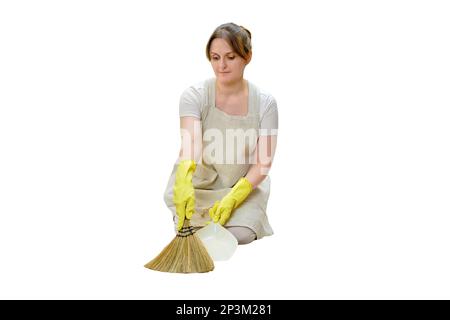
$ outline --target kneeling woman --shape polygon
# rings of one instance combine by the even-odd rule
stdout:
[[[182,145],[179,157],[168,182],[164,197],[166,203],[173,213],[174,221],[177,231],[182,227],[185,219],[189,219],[192,227],[202,227],[209,221],[218,222],[228,229],[237,239],[239,244],[246,244],[273,233],[266,214],[267,205],[270,189],[270,179],[268,174],[275,152],[278,123],[278,113],[275,97],[243,78],[244,70],[252,57],[251,40],[251,33],[245,28],[232,23],[220,25],[213,33],[206,46],[206,53],[216,77],[192,85],[183,92],[180,99],[180,121]]]

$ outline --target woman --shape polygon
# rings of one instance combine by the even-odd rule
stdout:
[[[206,45],[206,54],[215,74],[215,78],[205,80],[190,87],[183,92],[180,99],[180,127],[182,135],[182,144],[179,157],[168,182],[164,198],[167,205],[172,211],[177,230],[181,229],[186,218],[190,220],[191,226],[202,227],[211,220],[221,223],[237,238],[239,244],[246,244],[274,233],[265,213],[270,189],[270,180],[268,174],[275,151],[278,122],[277,102],[272,96],[244,78],[244,69],[252,59],[251,32],[233,23],[227,23],[216,28]]]

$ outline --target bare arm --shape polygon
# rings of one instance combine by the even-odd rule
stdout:
[[[187,160],[194,160],[197,164],[201,158],[202,148],[202,133],[201,122],[199,118],[189,116],[180,117],[181,148],[180,149],[178,161]]]
[[[271,167],[275,153],[277,140],[277,135],[269,135],[265,136],[259,136],[256,151],[257,152],[256,163],[251,165],[246,177],[252,185],[254,190],[266,177]]]

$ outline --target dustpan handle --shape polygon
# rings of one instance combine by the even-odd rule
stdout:
[[[192,232],[192,234],[195,232],[193,227],[191,227],[190,223],[190,219],[185,218],[182,229],[179,231],[177,232],[180,233],[180,232],[184,234],[187,233]],[[194,214],[198,214],[202,215],[202,216],[206,214],[209,216],[209,211],[212,207],[213,206],[205,208],[200,208],[200,209],[195,211]]]

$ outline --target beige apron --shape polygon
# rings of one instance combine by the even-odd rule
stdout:
[[[259,130],[259,89],[249,81],[248,115],[244,116],[230,115],[215,107],[215,78],[205,80],[205,94],[203,98],[202,115],[203,150],[212,142],[205,139],[205,132],[211,129],[220,131],[223,137],[226,137],[226,129],[244,129],[233,132],[252,132],[253,129],[256,134],[255,139],[246,138],[243,150],[237,150],[246,161],[242,165],[236,161],[231,164],[215,163],[208,153],[203,153],[202,163],[198,163],[193,176],[193,184],[195,192],[195,203],[196,211],[191,220],[191,225],[195,227],[203,227],[210,218],[207,210],[217,201],[222,199],[239,179],[246,175],[251,165],[250,160],[256,149],[257,137]],[[232,211],[231,217],[225,225],[226,227],[237,226],[243,226],[251,229],[256,233],[257,239],[274,234],[266,216],[267,203],[270,191],[270,179],[268,175],[250,194],[239,207]],[[175,164],[164,194],[164,201],[171,211],[173,216],[175,227],[178,221],[175,206],[173,202],[173,188],[177,168],[177,164]]]

